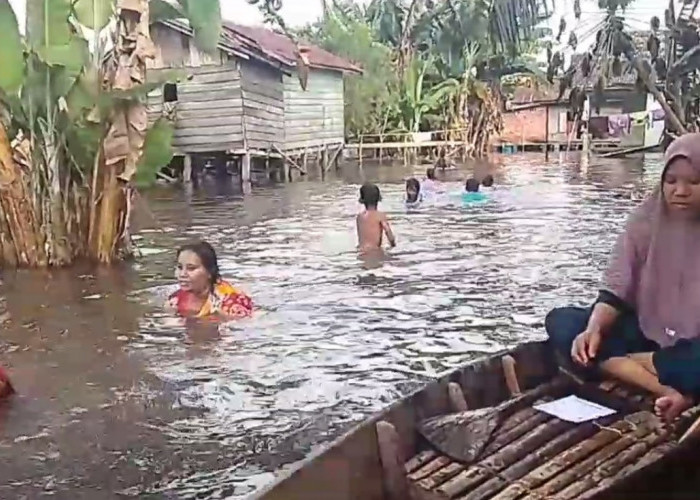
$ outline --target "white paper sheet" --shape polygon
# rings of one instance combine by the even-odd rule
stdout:
[[[576,423],[580,423],[611,415],[617,412],[615,410],[581,398],[571,395],[561,399],[533,406],[533,408],[566,421]]]

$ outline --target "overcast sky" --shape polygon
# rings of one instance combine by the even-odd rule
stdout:
[[[293,26],[298,26],[303,25],[320,17],[322,13],[321,0],[283,0],[282,16],[287,23]],[[220,0],[222,8],[222,15],[227,19],[244,24],[258,24],[262,23],[262,17],[257,7],[250,5],[244,0]],[[24,18],[25,4],[25,0],[10,0],[10,3],[13,7],[19,18]],[[357,0],[361,3],[367,3],[368,0]]]
[[[580,44],[589,45],[593,39],[592,34],[596,31],[596,26],[603,16],[597,7],[597,0],[581,0],[583,14],[581,20],[577,23],[573,15],[573,0],[553,0],[556,6],[555,15],[550,21],[550,25],[555,33],[562,15],[566,18],[568,26],[567,33],[564,38],[568,40],[568,31],[573,28],[577,34]],[[283,0],[282,17],[291,26],[299,26],[315,20],[322,15],[321,0]],[[648,29],[651,16],[656,15],[663,21],[663,12],[667,4],[665,0],[635,0],[628,10],[625,16],[629,27],[633,29]],[[262,24],[262,18],[257,7],[249,5],[245,0],[221,0],[223,18],[245,24]],[[25,0],[9,0],[20,19],[24,19],[24,12]],[[355,0],[359,3],[367,4],[369,0]],[[681,0],[676,0],[678,6]]]

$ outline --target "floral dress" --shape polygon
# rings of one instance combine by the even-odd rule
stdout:
[[[220,280],[216,285],[195,317],[200,318],[212,315],[219,314],[223,316],[234,318],[241,318],[251,316],[253,311],[253,303],[250,297],[243,292],[238,290],[226,281]],[[170,296],[169,302],[172,307],[175,308],[180,315],[186,316],[189,312],[186,308],[186,301],[188,292],[184,290],[178,290]]]

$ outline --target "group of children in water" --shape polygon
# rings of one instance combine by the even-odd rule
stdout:
[[[381,199],[381,193],[378,187],[372,183],[364,183],[360,189],[360,203],[364,205],[365,210],[358,214],[356,219],[359,251],[366,252],[381,249],[384,235],[392,248],[397,243],[386,214],[378,210],[378,206]],[[416,208],[428,198],[440,192],[434,168],[427,168],[426,177],[422,182],[413,177],[406,180],[405,189],[405,203],[408,208]],[[490,189],[495,181],[489,173],[480,181],[474,177],[467,179],[464,190],[461,194],[463,203],[471,204],[486,201],[486,197],[480,190],[481,186]]]

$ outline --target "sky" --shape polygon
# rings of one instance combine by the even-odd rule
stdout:
[[[281,13],[285,22],[294,27],[300,26],[313,21],[320,17],[322,13],[322,7],[321,0],[283,0],[283,5]],[[263,19],[257,7],[250,5],[244,0],[221,0],[222,16],[227,19],[243,24],[261,24]],[[23,19],[25,10],[25,0],[9,0],[19,18]],[[359,0],[360,3],[367,3],[368,0]]]
[[[577,24],[573,14],[573,0],[547,0],[550,4],[554,1],[555,7],[555,13],[549,24],[556,34],[560,18],[564,16],[568,24],[567,33],[564,38],[568,40],[568,31],[572,29],[577,33],[580,45],[586,47],[593,43],[596,24],[602,19],[602,15],[597,7],[597,0],[581,0],[583,16]],[[322,7],[321,0],[284,0],[281,14],[286,23],[294,28],[316,20],[322,15]],[[635,0],[627,11],[626,16],[628,27],[632,29],[648,29],[650,17],[657,15],[663,21],[663,13],[667,3],[663,0]],[[250,5],[244,0],[220,0],[223,18],[244,24],[261,24],[264,20],[257,7]],[[20,20],[24,18],[25,0],[9,0]],[[359,3],[366,4],[370,0],[355,0]],[[678,6],[680,1],[676,0]]]

